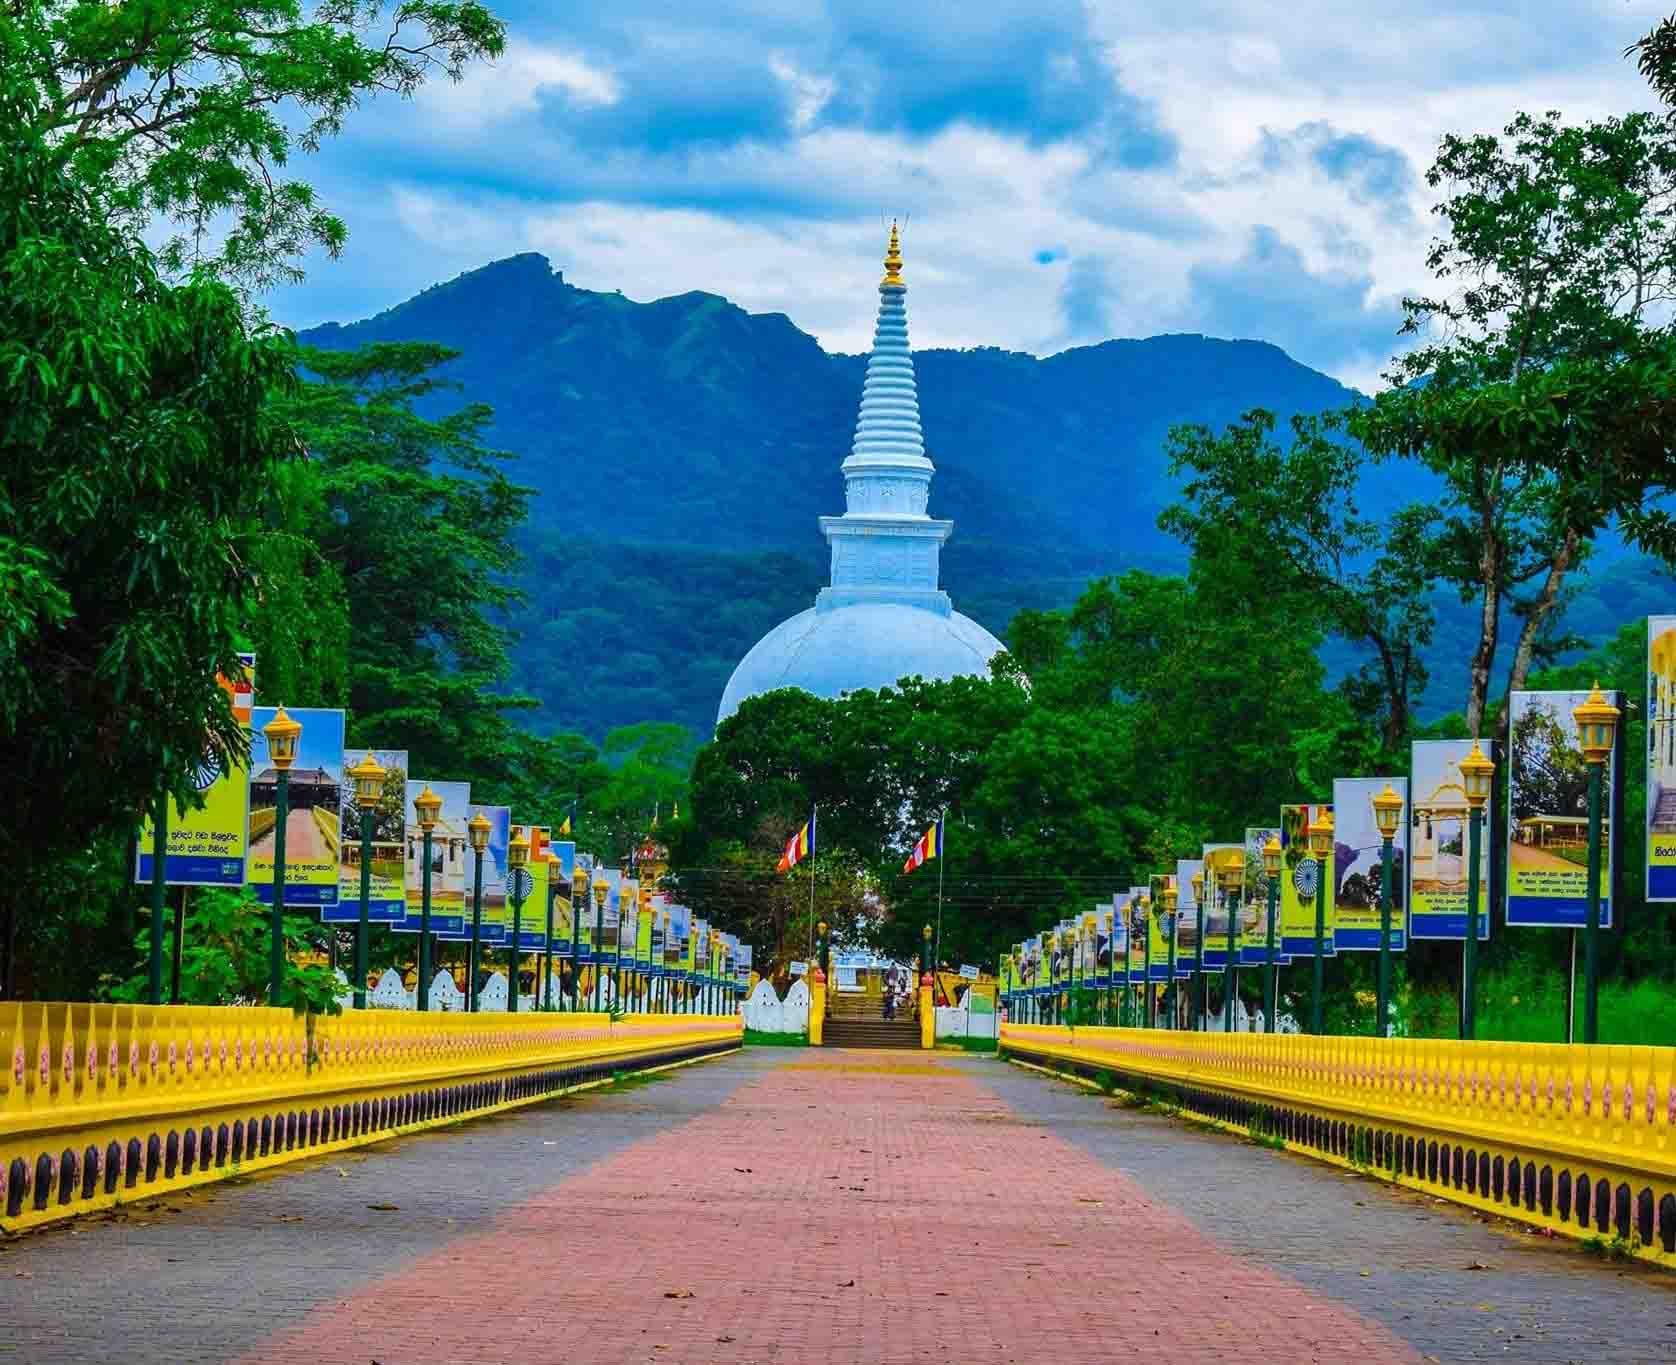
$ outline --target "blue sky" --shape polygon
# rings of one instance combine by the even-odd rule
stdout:
[[[782,311],[832,350],[867,348],[885,219],[902,214],[915,345],[997,345],[1042,354],[1111,337],[1183,330],[1272,340],[1308,364],[1368,388],[1394,347],[1400,297],[1421,285],[1432,203],[1423,173],[1442,133],[1495,130],[1520,107],[1598,117],[1651,102],[1623,49],[1656,21],[1672,0],[1170,0],[959,0],[917,6],[881,0],[709,0],[703,5],[616,0],[609,5],[501,0],[511,39],[504,58],[463,81],[365,105],[320,154],[293,163],[348,222],[351,241],[340,260],[311,259],[307,283],[275,291],[268,307],[291,326],[362,317],[493,258],[536,249],[577,285],[645,299],[704,288],[756,311]]]

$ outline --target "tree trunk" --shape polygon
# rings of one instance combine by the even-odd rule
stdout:
[[[1553,609],[1564,577],[1573,563],[1581,541],[1581,534],[1575,528],[1568,530],[1552,556],[1548,572],[1525,620],[1516,646],[1509,682],[1509,692],[1523,688],[1528,676],[1541,626]]]
[[[1501,589],[1501,548],[1492,514],[1485,513],[1480,564],[1481,605],[1480,636],[1471,661],[1466,718],[1468,732],[1478,737],[1486,704],[1491,672],[1498,642]]]

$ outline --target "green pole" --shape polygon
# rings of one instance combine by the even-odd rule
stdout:
[[[1475,807],[1470,810],[1467,910],[1463,951],[1463,977],[1459,1032],[1462,1040],[1475,1039],[1475,984],[1479,915],[1482,810]]]
[[[1225,892],[1225,902],[1228,918],[1228,924],[1226,940],[1227,950],[1224,979],[1224,1033],[1231,1034],[1234,1030],[1234,1004],[1236,988],[1237,924],[1238,907],[1235,894],[1231,889]]]
[[[1152,949],[1149,924],[1146,916],[1142,916],[1142,930],[1144,938],[1143,1001],[1143,1027],[1148,1028],[1156,1027],[1154,1004],[1154,994],[1151,988]]]
[[[358,1010],[366,1009],[366,981],[368,973],[370,885],[372,852],[372,839],[375,811],[362,805],[359,809],[361,829],[360,897],[354,960],[355,981],[354,986],[354,1007]]]
[[[554,868],[550,866],[545,926],[544,975],[540,1008],[544,1010],[552,1010],[553,917],[553,910],[557,889],[553,881]]]
[[[1167,992],[1170,1003],[1169,1026],[1173,1031],[1177,1023],[1177,994],[1179,987],[1176,974],[1177,960],[1177,919],[1179,912],[1172,909],[1169,913],[1168,970],[1169,982]]]
[[[467,1012],[478,1012],[478,1001],[482,916],[483,850],[474,848],[474,888],[472,925],[469,952],[467,994]]]
[[[422,903],[419,951],[419,977],[416,993],[416,1006],[419,1011],[428,1011],[430,991],[433,833],[431,829],[424,829],[423,835]]]
[[[603,932],[603,900],[595,896],[596,921],[590,955],[595,967],[595,1013],[603,1009],[603,956],[600,950]]]
[[[162,1003],[163,952],[168,810],[168,795],[165,791],[158,799],[154,827],[153,850],[153,875],[151,883],[151,914],[148,995],[149,1003],[156,1006]]]
[[[288,804],[289,770],[282,769],[277,773],[276,792],[275,857],[273,881],[273,898],[270,919],[270,1005],[277,1006],[281,1003],[285,963],[284,924],[286,837],[289,811]]]
[[[1311,1032],[1319,1037],[1323,1031],[1324,946],[1325,926],[1325,887],[1319,876],[1314,898],[1315,910],[1315,933],[1312,974],[1312,991]],[[1318,863],[1324,877],[1326,864]]]
[[[525,897],[516,893],[512,895],[513,908],[513,920],[510,943],[508,990],[508,1012],[518,1013],[519,978],[521,957],[521,912]],[[519,869],[514,872],[514,886],[521,885],[522,878],[517,876]]]
[[[1205,1032],[1208,1021],[1208,984],[1204,971],[1205,921],[1204,898],[1202,892],[1196,900],[1197,920],[1197,954],[1194,967],[1194,1003],[1197,1013],[1196,1029]]]
[[[1277,994],[1276,940],[1276,920],[1278,916],[1278,876],[1269,876],[1268,881],[1268,921],[1266,937],[1266,1006],[1265,1022],[1267,1032],[1273,1033],[1276,1028]]]
[[[1383,836],[1381,852],[1381,937],[1378,970],[1377,1011],[1377,1037],[1384,1038],[1389,1036],[1391,950],[1392,882],[1393,839]]]
[[[1603,762],[1590,762],[1589,770],[1588,916],[1585,935],[1585,992],[1584,1043],[1591,1044],[1598,1043],[1598,1011],[1601,855],[1602,836],[1601,821]]]

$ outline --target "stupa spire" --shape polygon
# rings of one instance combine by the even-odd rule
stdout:
[[[899,229],[893,220],[884,264],[886,272],[878,287],[880,302],[872,349],[868,363],[851,456],[844,466],[846,475],[863,462],[897,464],[904,460],[928,471],[932,468],[924,453],[913,362],[909,346],[905,302],[907,287],[902,277]],[[917,511],[925,515],[923,499]]]
[[[832,551],[830,586],[817,598],[817,610],[868,601],[920,606],[946,615],[951,607],[940,587],[939,551],[953,524],[928,516],[929,489],[935,466],[925,455],[913,361],[909,348],[899,227],[893,221],[879,289],[880,302],[872,349],[868,360],[851,454],[843,463],[846,509],[842,517],[823,517],[820,524]]]

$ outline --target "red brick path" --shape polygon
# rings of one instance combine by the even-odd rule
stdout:
[[[907,1054],[786,1052],[787,1062],[685,1125],[631,1145],[513,1205],[493,1223],[313,1309],[296,1329],[264,1342],[247,1360],[331,1362],[805,1362],[1097,1362],[1134,1355],[1158,1360],[1409,1361],[1420,1357],[1383,1327],[1213,1243],[1182,1215],[1143,1196],[1135,1183],[1008,1106],[969,1068]]]

